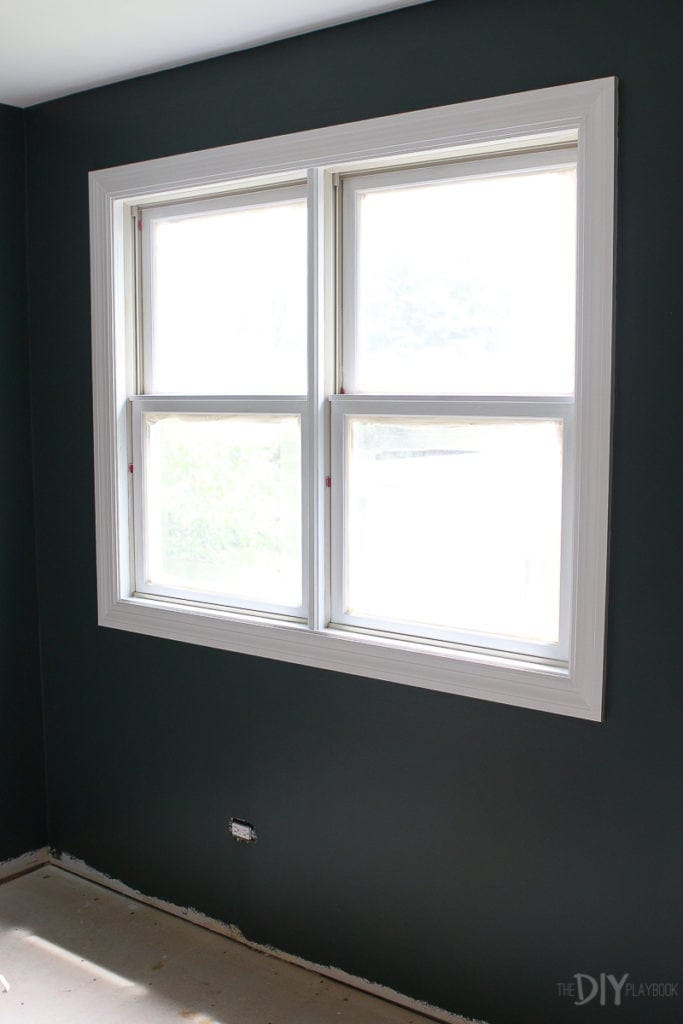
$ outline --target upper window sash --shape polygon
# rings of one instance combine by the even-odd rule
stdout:
[[[343,384],[345,393],[571,394],[574,389],[576,238],[576,146],[373,171],[340,176],[342,203]],[[449,333],[449,358],[439,344],[439,333]],[[464,356],[457,358],[458,333]]]
[[[305,393],[307,386],[307,185],[286,183],[265,189],[247,189],[214,198],[140,207],[139,213],[138,329],[142,339],[138,347],[138,389],[140,393],[252,394]],[[211,370],[203,375],[196,367],[202,361],[210,364]],[[267,216],[249,217],[250,212]]]

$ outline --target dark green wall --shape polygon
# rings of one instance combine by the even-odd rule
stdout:
[[[0,104],[0,730],[0,863],[45,845],[44,762],[38,648],[29,395],[26,286],[24,126],[21,111]]]
[[[681,300],[675,215],[680,199],[679,4],[670,2],[497,0],[434,3],[55,101],[27,111],[33,395],[40,607],[46,712],[51,843],[141,890],[237,924],[247,936],[494,1024],[596,1021],[597,1008],[575,1008],[555,987],[577,972],[627,972],[640,981],[679,980],[680,819],[676,812],[681,780],[680,570]],[[87,174],[92,169],[334,123],[608,75],[621,78],[615,427],[606,722],[591,723],[106,630],[96,627],[91,408]],[[681,1001],[639,1002],[599,1012],[599,1020],[679,1022]],[[226,821],[232,814],[254,821],[260,838],[253,847],[236,845],[227,836]]]

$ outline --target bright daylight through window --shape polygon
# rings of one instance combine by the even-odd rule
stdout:
[[[609,451],[614,81],[604,80],[276,138],[91,175],[94,365],[100,623],[106,625],[591,718],[601,715]]]

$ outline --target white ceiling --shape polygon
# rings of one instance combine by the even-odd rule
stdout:
[[[416,3],[424,0],[18,0],[0,0],[0,102],[22,107],[103,84],[237,50]]]

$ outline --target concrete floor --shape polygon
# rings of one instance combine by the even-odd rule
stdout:
[[[200,1024],[429,1024],[426,1018],[274,958],[54,868],[45,867],[0,886],[0,1022],[35,1024],[179,1024],[183,1021]]]

